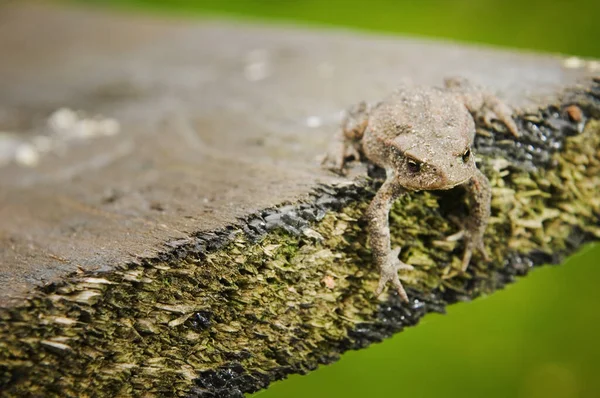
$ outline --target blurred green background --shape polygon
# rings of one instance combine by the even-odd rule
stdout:
[[[322,26],[340,26],[372,31],[421,35],[535,50],[574,54],[599,58],[600,51],[599,18],[600,4],[598,0],[388,0],[161,0],[79,0],[80,3],[105,5],[110,4],[126,8],[190,16],[224,15],[230,17],[254,18],[269,21],[284,21]]]
[[[549,398],[600,397],[600,294],[597,290],[600,279],[600,245],[587,247],[560,267],[545,267],[534,271],[528,277],[489,297],[449,307],[448,315],[428,315],[418,328],[409,329],[382,343],[360,351],[346,353],[339,362],[319,369],[306,376],[294,376],[254,395],[260,398],[283,397],[355,397],[378,396],[427,397],[516,397]],[[600,58],[600,1],[431,0],[427,1],[277,0],[174,0],[170,1],[134,0],[89,0],[84,2],[188,17],[227,16],[330,26],[340,26],[380,32],[404,33],[547,52],[555,52]]]

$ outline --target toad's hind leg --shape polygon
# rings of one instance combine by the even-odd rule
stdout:
[[[519,137],[520,135],[518,128],[512,116],[513,110],[504,102],[495,95],[473,84],[466,79],[453,77],[445,79],[444,83],[447,90],[457,95],[471,113],[482,116],[484,124],[488,127],[491,127],[493,118],[504,123],[509,132],[515,137]]]
[[[344,174],[344,168],[346,159],[351,158],[356,160],[360,160],[362,156],[362,148],[361,141],[367,127],[370,109],[366,102],[362,102],[346,110],[342,120],[341,127],[333,139],[326,154],[321,163],[325,167],[339,173]]]

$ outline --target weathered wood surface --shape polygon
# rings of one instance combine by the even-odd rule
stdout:
[[[372,37],[344,32],[324,32],[212,22],[178,22],[77,10],[13,4],[0,9],[0,136],[0,189],[0,306],[16,311],[3,317],[8,332],[21,318],[27,298],[41,294],[36,288],[52,283],[50,302],[63,294],[73,294],[72,282],[78,277],[102,276],[109,283],[113,274],[150,260],[170,264],[179,257],[163,256],[214,232],[244,227],[240,220],[278,205],[317,200],[310,194],[322,184],[331,185],[348,181],[320,169],[317,160],[337,127],[340,111],[358,100],[376,100],[402,82],[440,85],[445,77],[460,75],[491,88],[522,114],[535,114],[554,105],[556,112],[544,113],[555,122],[548,129],[556,131],[557,149],[562,147],[562,125],[580,126],[599,116],[593,79],[598,64],[544,56],[409,39]],[[274,378],[334,359],[337,352],[374,341],[400,328],[384,322],[381,333],[337,337],[314,351],[332,349],[305,364],[302,359],[286,368],[277,356],[278,367],[260,368],[266,376],[240,382],[243,390],[250,391]],[[48,126],[48,118],[62,107],[82,112],[81,117],[113,118],[120,126],[119,133],[93,136],[72,132],[62,135]],[[59,338],[35,347],[46,354],[26,360],[21,350],[0,379],[2,383],[31,383],[14,377],[15,368],[27,375],[32,365],[66,349]],[[550,164],[551,152],[529,153],[526,142],[507,151],[523,171]],[[199,374],[192,363],[179,377],[181,394]],[[201,325],[203,311],[170,308],[164,310],[189,317],[192,311]],[[574,103],[584,115],[565,115],[563,108]],[[168,383],[161,378],[149,390],[165,393]],[[111,361],[98,365],[97,355],[80,366],[115,366]],[[122,361],[139,365],[157,352]],[[161,334],[144,322],[135,330]],[[76,296],[76,305],[95,305],[86,297]],[[131,389],[141,388],[133,375],[125,384]],[[422,316],[421,306],[414,305],[409,318]],[[205,382],[195,394],[214,393]],[[100,389],[103,379],[94,380],[87,387]],[[211,248],[205,245],[195,250],[203,257]],[[163,321],[171,327],[180,326],[178,318]],[[132,393],[120,385],[112,384],[113,391]],[[40,135],[45,136],[46,151],[39,150]],[[84,346],[104,345],[106,341],[86,341]],[[480,153],[495,154],[484,142]],[[363,318],[390,316],[374,311]],[[139,281],[140,275],[127,274],[124,279]],[[87,286],[105,283],[87,279]],[[221,356],[215,367],[225,366]],[[236,395],[236,384],[227,393]],[[43,316],[51,304],[39,310]],[[479,295],[480,289],[465,295]]]

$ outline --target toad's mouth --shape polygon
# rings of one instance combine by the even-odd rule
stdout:
[[[450,184],[448,184],[446,188],[436,188],[442,190],[446,190],[454,188],[461,185],[465,184],[471,180],[471,177],[468,177],[458,182]]]
[[[465,184],[470,181],[472,177],[469,177],[458,181],[454,181],[450,182],[446,180],[432,182],[428,184],[406,184],[405,188],[415,191],[430,190],[449,190],[461,185]]]

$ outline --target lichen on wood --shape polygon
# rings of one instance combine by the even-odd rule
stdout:
[[[412,302],[403,305],[393,292],[377,298],[373,294],[378,278],[367,242],[364,210],[381,182],[376,172],[343,185],[317,187],[306,202],[266,210],[224,230],[183,241],[158,257],[102,274],[86,272],[40,289],[22,306],[0,310],[0,386],[5,396],[94,396],[100,391],[107,395],[243,396],[291,373],[303,373],[335,360],[345,350],[363,347],[416,323],[427,311],[443,311],[446,304],[491,293],[535,265],[557,262],[585,241],[599,238],[600,192],[600,123],[597,119],[597,99],[587,93],[578,105],[582,113],[577,121],[568,110],[569,103],[541,110],[537,115],[522,115],[518,121],[525,133],[519,142],[509,141],[501,131],[494,134],[481,130],[477,142],[479,165],[493,185],[492,219],[484,242],[493,260],[486,265],[476,256],[466,273],[461,271],[459,229],[450,219],[463,217],[469,209],[461,190],[412,193],[396,201],[390,216],[393,246],[403,246],[402,260],[415,266],[415,270],[401,275]]]

